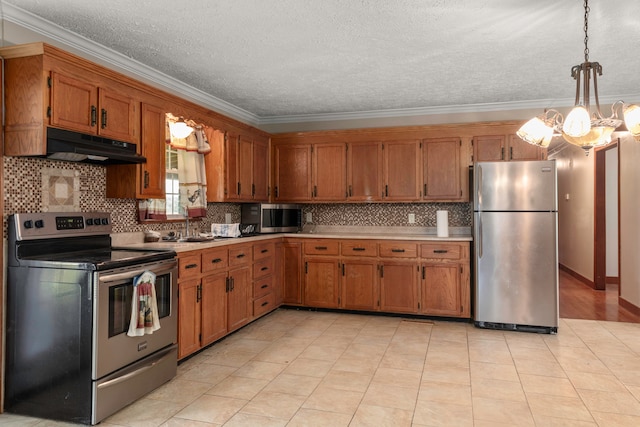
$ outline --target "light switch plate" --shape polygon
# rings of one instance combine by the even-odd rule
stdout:
[[[231,213],[225,213],[225,223],[227,223],[227,224],[231,223],[232,219],[232,217]]]
[[[313,213],[309,212],[307,213],[306,214],[306,222],[308,223],[312,223],[312,214]]]
[[[415,223],[415,214],[413,213],[409,213],[408,216],[408,223],[413,224]]]

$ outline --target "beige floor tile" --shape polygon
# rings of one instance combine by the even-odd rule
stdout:
[[[298,358],[292,361],[284,371],[284,373],[295,375],[302,375],[322,378],[329,372],[334,364],[334,362],[330,361]]]
[[[569,379],[576,389],[598,390],[616,392],[625,392],[626,388],[618,378],[611,374],[597,374],[572,371],[566,371]]]
[[[320,385],[309,397],[303,404],[303,408],[323,411],[336,412],[350,415],[354,414],[363,397],[363,393],[354,391],[340,390],[322,385]]]
[[[319,346],[327,346],[340,348],[344,350],[352,343],[353,337],[346,336],[326,335],[321,335],[313,341],[312,345]]]
[[[104,420],[106,422],[118,425],[134,426],[141,425],[159,425],[177,414],[184,406],[183,404],[148,399],[142,398],[113,415]]]
[[[216,427],[220,425],[218,424],[210,423],[191,420],[178,418],[173,417],[166,422],[160,425],[159,427]],[[114,424],[109,424],[101,422],[99,427],[121,427]]]
[[[304,344],[286,344],[279,342],[275,342],[254,357],[253,360],[258,361],[276,363],[285,364],[290,363],[294,360],[305,350],[308,345]]]
[[[392,336],[373,336],[367,335],[359,334],[353,338],[352,343],[353,344],[378,345],[376,346],[387,347],[392,340]]]
[[[360,327],[356,327],[352,326],[336,324],[335,323],[325,330],[321,336],[335,336],[346,337],[352,339],[356,337],[360,333],[361,329]]]
[[[265,341],[253,339],[249,339],[242,337],[240,334],[237,339],[226,341],[230,338],[233,338],[233,336],[224,339],[220,344],[220,345],[224,347],[233,346],[233,351],[251,353],[255,354],[259,353],[272,344],[270,341]],[[218,344],[215,344],[212,348],[216,347]]]
[[[183,419],[212,423],[223,424],[228,420],[248,402],[245,400],[235,399],[205,394],[176,414],[175,417]]]
[[[474,427],[473,413],[471,405],[459,405],[454,403],[424,400],[419,400],[416,405],[413,419],[413,423],[417,425],[439,427],[448,427],[452,426],[467,427]]]
[[[640,425],[640,417],[630,415],[614,414],[606,412],[601,412],[593,411],[593,416],[599,427],[636,427]]]
[[[514,426],[534,426],[535,424],[530,409],[526,402],[521,402],[473,397],[473,414],[474,420],[507,424]]]
[[[640,402],[640,386],[627,386],[627,388],[632,395]]]
[[[521,346],[515,345],[517,346],[509,346],[509,350],[513,359],[530,359],[538,361],[543,361],[552,362],[556,361],[554,354],[547,348],[536,348]]]
[[[217,384],[225,378],[237,371],[237,369],[233,367],[202,363],[195,366],[191,369],[183,374],[180,378],[184,380],[197,381],[207,383],[213,385]]]
[[[429,382],[437,382],[464,385],[470,385],[471,383],[469,368],[453,366],[425,364],[421,381],[422,383]]]
[[[589,410],[593,411],[614,413],[627,415],[640,416],[640,403],[629,391],[619,392],[577,389],[578,393]]]
[[[425,359],[426,364],[449,366],[454,366],[462,368],[469,368],[470,358],[466,352],[459,352],[447,350],[442,350],[439,348],[434,348],[431,344],[430,346]]]
[[[420,357],[424,358],[426,355],[428,347],[428,342],[406,341],[402,339],[396,339],[397,334],[387,347],[387,352],[391,353],[400,354],[411,355]]]
[[[390,368],[378,368],[373,378],[372,383],[376,384],[389,385],[418,389],[422,376],[421,372]]]
[[[235,376],[229,376],[216,385],[207,392],[207,394],[246,400],[250,400],[270,382],[267,380]]]
[[[323,387],[341,390],[354,391],[364,393],[372,380],[373,374],[370,375],[344,371],[332,370],[323,378],[321,383]]]
[[[237,351],[227,348],[224,350],[208,353],[207,358],[202,360],[202,363],[216,364],[221,365],[235,367],[241,367],[257,355],[253,352]]]
[[[549,396],[551,395],[528,393],[527,398],[531,411],[536,416],[547,416],[557,418],[565,418],[570,420],[589,421],[593,420],[587,408],[580,397]]]
[[[353,417],[353,419],[349,425],[351,427],[410,427],[412,423],[413,411],[409,411],[401,409],[361,404]]]
[[[299,357],[306,359],[323,360],[335,362],[344,352],[345,348],[311,344],[301,353]]]
[[[380,345],[374,345],[358,343],[352,343],[345,351],[343,354],[343,357],[352,358],[360,358],[365,359],[376,360],[380,360],[385,353],[388,344]]]
[[[481,362],[470,362],[470,373],[472,381],[485,378],[488,379],[494,379],[506,381],[520,381],[514,363],[504,364]]]
[[[274,363],[258,361],[251,361],[234,372],[234,376],[239,376],[260,379],[271,380],[281,373],[285,369],[287,365],[283,364]]]
[[[266,391],[291,394],[308,397],[312,393],[322,380],[321,378],[307,376],[293,375],[282,373],[269,383],[264,389]]]
[[[536,423],[536,426],[543,427],[596,427],[599,425],[595,423],[597,422],[591,421],[569,420],[569,419],[558,418],[546,416],[541,416],[535,415],[534,419]]]
[[[387,352],[382,358],[379,363],[379,367],[384,368],[390,368],[417,371],[419,372],[423,370],[425,361],[424,356],[420,355],[401,354],[397,353]]]
[[[179,378],[174,378],[174,379],[145,396],[150,399],[186,404],[190,403],[212,388],[212,384],[195,381],[190,381]]]
[[[516,369],[519,374],[527,374],[545,376],[563,378],[568,377],[558,362],[549,362],[526,359],[519,359],[514,361],[515,363]]]
[[[263,390],[240,410],[241,413],[257,415],[272,418],[287,420],[291,419],[305,401],[305,397],[289,394],[266,391]]]
[[[373,376],[380,363],[378,359],[348,358],[350,357],[341,356],[334,364],[332,370],[344,371],[351,372]]]
[[[524,374],[520,374],[520,381],[525,394],[543,394],[555,396],[578,397],[578,394],[570,380],[566,378],[560,378],[536,375]]]
[[[473,397],[478,397],[503,400],[526,402],[526,398],[520,382],[505,381],[496,379],[480,378],[482,379],[472,380],[471,387]]]
[[[428,400],[449,403],[453,403],[459,405],[463,405],[470,406],[472,402],[471,397],[471,387],[467,385],[427,382],[423,381],[421,385],[418,397],[418,401]]]
[[[287,427],[313,427],[326,426],[337,427],[348,426],[353,416],[347,414],[303,408],[298,411],[287,425]]]
[[[283,337],[299,338],[310,339],[315,339],[323,333],[324,329],[319,329],[307,327],[297,327],[289,331]]]
[[[225,427],[254,427],[258,426],[263,427],[283,427],[287,425],[287,420],[272,418],[256,415],[244,413],[236,413],[229,421],[224,424]],[[191,427],[200,427],[198,426],[188,426]],[[168,427],[174,427],[172,426],[165,426]]]
[[[413,411],[415,407],[418,391],[418,387],[407,388],[390,385],[372,383],[367,390],[362,401],[363,404]]]

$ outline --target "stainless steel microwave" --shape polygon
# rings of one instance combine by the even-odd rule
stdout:
[[[241,213],[241,224],[254,224],[256,232],[263,233],[297,232],[300,231],[302,224],[302,209],[300,205],[294,204],[277,204],[255,203],[242,204]]]

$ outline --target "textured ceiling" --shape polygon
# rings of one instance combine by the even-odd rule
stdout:
[[[74,32],[261,118],[351,112],[494,104],[511,106],[520,102],[547,107],[574,98],[574,83],[569,68],[584,61],[583,2],[579,0],[183,0],[0,0],[0,5],[14,5]],[[592,0],[589,21],[590,60],[602,63],[605,73],[599,81],[601,95],[636,102],[640,99],[628,99],[628,94],[640,94],[640,59],[635,57],[640,42],[640,0]]]

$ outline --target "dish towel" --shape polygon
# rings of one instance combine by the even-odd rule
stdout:
[[[150,271],[145,271],[134,279],[134,284],[132,300],[132,310],[129,328],[127,336],[142,336],[146,334],[151,334],[160,327],[155,289],[155,283],[156,275]]]

